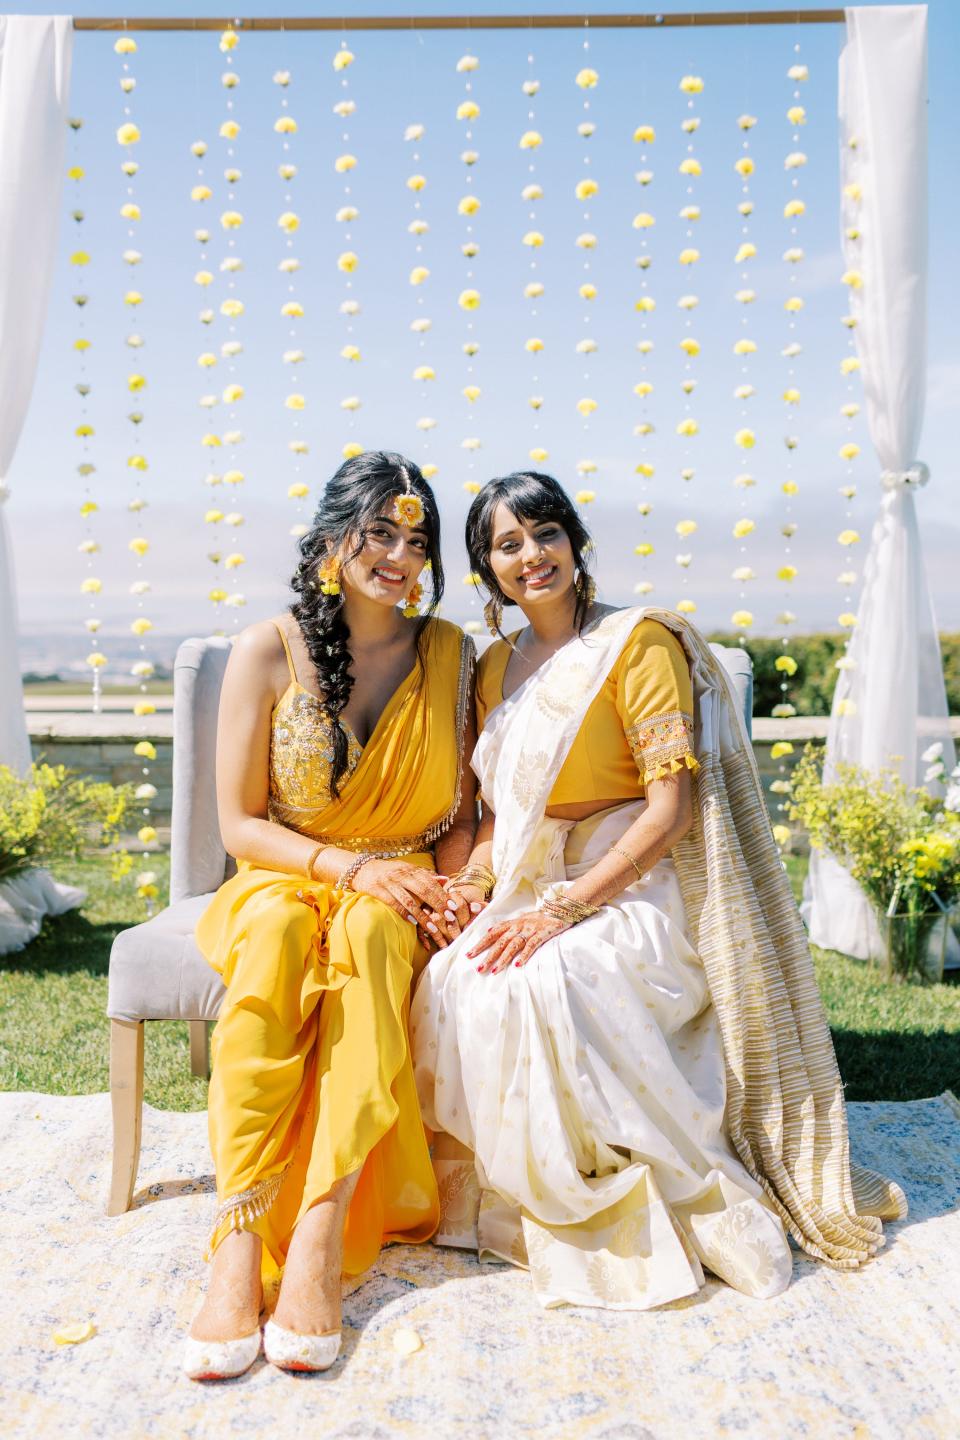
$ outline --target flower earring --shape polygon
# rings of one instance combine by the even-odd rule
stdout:
[[[335,596],[341,594],[341,589],[339,581],[340,573],[340,561],[335,555],[329,555],[318,569],[319,587],[322,594],[329,596]]]
[[[411,619],[416,617],[420,614],[419,607],[420,603],[423,597],[423,586],[418,580],[411,589],[402,608],[402,613],[405,618]]]

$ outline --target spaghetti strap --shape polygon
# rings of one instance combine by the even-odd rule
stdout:
[[[297,676],[288,640],[283,628],[275,621],[274,623],[279,634],[286,657],[291,679],[294,683],[298,683]]]

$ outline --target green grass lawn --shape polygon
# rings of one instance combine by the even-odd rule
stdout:
[[[134,897],[131,879],[113,885],[105,859],[93,856],[77,866],[65,866],[57,878],[86,887],[89,896],[82,910],[45,923],[42,933],[26,951],[0,961],[0,1089],[70,1094],[104,1091],[108,1086],[108,1022],[104,1014],[110,945],[118,930],[145,917],[144,904]],[[948,1088],[960,1093],[960,982],[924,987],[912,984],[889,985],[868,967],[833,952],[815,952],[817,971],[849,1099],[905,1100],[938,1094]],[[145,1092],[148,1103],[164,1109],[193,1110],[206,1106],[206,1085],[190,1076],[186,1024],[169,1022],[147,1026]],[[806,861],[791,856],[787,866],[798,895]],[[166,884],[167,858],[150,856],[150,865]]]

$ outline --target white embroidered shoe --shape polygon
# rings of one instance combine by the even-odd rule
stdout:
[[[341,1330],[318,1335],[301,1334],[287,1329],[269,1320],[264,1329],[264,1353],[270,1363],[285,1371],[316,1372],[326,1370],[333,1365],[339,1353],[341,1341]]]
[[[260,1353],[262,1340],[262,1331],[258,1328],[252,1335],[226,1341],[205,1341],[187,1337],[182,1364],[183,1373],[189,1378],[196,1381],[224,1380],[234,1378],[246,1372],[253,1364]]]

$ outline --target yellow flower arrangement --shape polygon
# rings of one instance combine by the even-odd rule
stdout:
[[[751,339],[744,337],[735,342],[733,348],[733,353],[740,355],[751,354],[757,352],[757,344]]]
[[[519,142],[519,148],[529,150],[538,148],[542,143],[542,136],[538,131],[532,130],[527,130],[521,136]]]
[[[292,393],[286,397],[284,402],[285,408],[297,411],[302,411],[306,405],[305,397],[299,393]]]
[[[656,308],[656,301],[653,296],[646,295],[639,297],[635,304],[635,311],[642,313],[652,313]]]
[[[687,437],[696,435],[699,431],[699,425],[696,420],[688,417],[677,424],[676,431],[678,435]]]
[[[639,381],[633,388],[633,393],[640,398],[645,398],[654,392],[654,387],[652,382],[646,381]]]
[[[734,538],[743,538],[753,532],[756,527],[756,522],[751,519],[745,517],[736,521],[732,531]]]
[[[287,301],[281,308],[281,316],[288,318],[301,318],[304,314],[304,309],[301,303],[297,301]]]
[[[576,408],[580,415],[586,418],[596,411],[598,407],[598,402],[591,398],[585,397],[580,399],[576,403]]]
[[[274,131],[279,134],[292,134],[296,133],[298,128],[296,120],[292,116],[285,115],[278,118],[274,124]]]
[[[783,654],[775,658],[774,667],[777,672],[782,673],[790,677],[795,676],[799,668],[797,662],[793,657]]]
[[[355,252],[347,251],[339,255],[337,261],[337,266],[340,271],[344,273],[352,273],[356,270],[359,263],[359,258]]]
[[[119,127],[116,133],[117,142],[123,146],[127,146],[138,143],[141,138],[141,134],[139,128],[131,122],[127,122]]]
[[[480,108],[478,104],[471,100],[466,100],[459,104],[456,111],[456,118],[459,120],[472,121],[478,118],[480,114]]]
[[[679,82],[679,89],[684,93],[688,95],[693,95],[702,93],[704,89],[704,82],[701,77],[693,75],[684,75]]]
[[[289,485],[287,491],[288,498],[295,499],[301,499],[309,494],[309,486],[302,482],[296,482]]]
[[[429,278],[430,272],[427,267],[420,265],[412,268],[409,277],[409,283],[412,285],[421,285]]]
[[[697,262],[700,258],[700,253],[698,249],[694,248],[685,248],[680,252],[679,259],[679,263],[683,265],[691,265]]]
[[[858,543],[861,538],[859,532],[853,529],[844,529],[838,534],[837,539],[838,543],[846,547]]]
[[[842,628],[847,629],[854,628],[857,623],[857,617],[855,613],[851,612],[843,612],[837,618],[837,622]]]
[[[131,622],[130,629],[133,634],[139,636],[144,634],[153,628],[153,622],[145,617],[139,617]]]
[[[699,161],[692,157],[688,157],[681,162],[678,168],[680,174],[686,176],[699,177],[702,173],[702,167]]]
[[[596,492],[589,489],[581,489],[575,492],[574,498],[576,503],[580,505],[584,505],[592,503],[596,498]]]
[[[738,609],[731,617],[731,622],[736,628],[741,630],[750,628],[754,622],[754,618],[753,613],[745,609]]]
[[[528,452],[529,458],[536,463],[545,463],[549,458],[549,453],[545,448],[539,447],[533,447]]]
[[[102,588],[102,581],[96,577],[87,577],[81,583],[80,587],[81,593],[90,594],[97,594],[101,592]]]
[[[539,337],[531,337],[525,341],[525,349],[530,353],[540,353],[544,348],[544,342]]]
[[[754,173],[756,168],[754,160],[748,156],[741,156],[735,163],[734,167],[738,174],[744,177],[750,176]]]
[[[240,132],[240,126],[238,122],[234,120],[227,120],[221,124],[218,132],[220,137],[231,141],[236,139]]]
[[[860,446],[853,442],[848,442],[839,448],[838,454],[845,460],[850,461],[856,458],[860,453]]]
[[[479,68],[479,59],[472,55],[466,54],[457,61],[456,69],[457,73],[471,73],[475,71]]]
[[[585,67],[578,72],[575,78],[575,82],[580,88],[585,90],[595,88],[599,81],[599,76],[597,71],[589,67]]]
[[[348,152],[337,157],[334,163],[334,168],[336,172],[341,174],[350,172],[357,166],[357,158]]]
[[[860,361],[858,357],[854,356],[845,356],[840,363],[840,372],[844,375],[848,375],[857,371],[860,369]]]
[[[791,296],[784,303],[784,309],[790,313],[797,313],[804,308],[804,302],[802,298],[797,296]]]
[[[785,403],[793,405],[799,404],[801,399],[801,392],[795,387],[789,387],[783,391],[782,398]]]
[[[575,187],[575,196],[580,201],[585,201],[595,195],[599,192],[599,184],[593,179],[588,177],[580,180]]]
[[[134,553],[140,556],[144,555],[150,550],[148,539],[138,536],[132,538],[128,543],[128,548]]]
[[[786,113],[788,121],[795,126],[801,126],[806,124],[806,112],[804,107],[800,105],[795,105],[788,108]]]
[[[680,219],[690,222],[698,221],[701,217],[701,209],[698,205],[685,205],[678,213]]]
[[[739,264],[748,259],[754,258],[757,254],[757,248],[755,244],[751,242],[742,242],[737,250],[734,259],[734,263]]]
[[[234,230],[239,228],[243,223],[243,217],[240,212],[233,210],[228,210],[221,214],[220,221],[222,228],[226,230]]]
[[[475,194],[469,194],[461,198],[458,204],[458,213],[462,216],[471,216],[477,213],[481,207],[481,201]]]
[[[654,553],[654,547],[651,542],[646,541],[638,543],[634,548],[634,553],[640,557],[648,557]]]
[[[740,448],[747,449],[753,448],[756,442],[756,437],[754,432],[748,428],[741,428],[734,434],[734,441]]]
[[[785,205],[783,213],[784,217],[788,219],[802,216],[805,212],[806,207],[805,202],[799,199],[795,199],[790,201]]]
[[[656,135],[655,126],[643,124],[636,127],[633,134],[633,139],[635,143],[650,144],[655,142]]]
[[[349,67],[355,61],[355,56],[346,46],[341,46],[334,56],[332,61],[332,65],[335,71],[340,72]]]
[[[737,122],[740,129],[746,131],[752,129],[757,123],[757,117],[745,113],[739,116]]]
[[[522,243],[531,248],[540,248],[544,243],[544,237],[542,233],[536,230],[532,230],[525,233],[522,239]]]

